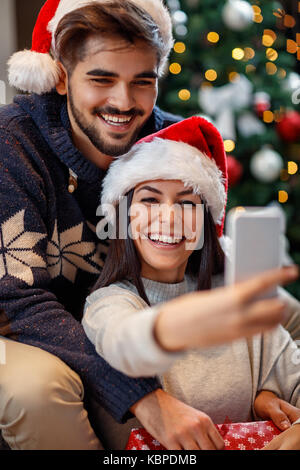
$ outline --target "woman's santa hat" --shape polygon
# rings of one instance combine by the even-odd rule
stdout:
[[[161,179],[172,180],[181,180],[186,187],[192,187],[194,192],[203,197],[216,225],[217,234],[220,238],[223,233],[228,186],[227,161],[222,137],[213,124],[200,117],[191,117],[138,141],[126,155],[120,157],[112,163],[106,176],[103,181],[103,186],[101,202],[103,214],[112,225],[115,221],[115,209],[122,196],[142,182]]]
[[[8,73],[10,85],[25,92],[33,92],[39,94],[50,92],[59,81],[59,69],[50,54],[51,49],[55,52],[55,43],[54,38],[57,27],[62,18],[67,14],[79,8],[97,3],[109,3],[113,0],[47,0],[41,10],[34,29],[32,39],[32,49],[17,52],[9,59],[8,66]],[[131,3],[145,10],[152,18],[159,28],[163,41],[164,49],[159,71],[162,72],[173,44],[172,27],[172,23],[170,15],[162,0],[123,0],[124,2]]]

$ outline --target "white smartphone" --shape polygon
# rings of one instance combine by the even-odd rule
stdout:
[[[282,264],[282,242],[284,222],[281,215],[271,207],[238,207],[231,210],[227,215],[226,230],[226,234],[231,240],[229,253],[225,262],[225,285],[231,285],[246,280],[258,274],[268,270],[280,267]],[[278,296],[277,286],[264,293],[259,298],[271,298]]]

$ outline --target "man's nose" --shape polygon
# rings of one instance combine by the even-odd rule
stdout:
[[[112,89],[112,93],[109,99],[109,104],[114,107],[121,111],[128,111],[134,108],[136,103],[135,102],[133,94],[131,88],[130,90],[130,86],[125,83],[120,82]]]

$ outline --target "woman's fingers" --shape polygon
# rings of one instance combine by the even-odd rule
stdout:
[[[223,439],[219,433],[215,426],[213,426],[209,431],[209,435],[211,440],[214,444],[217,450],[221,450],[223,449],[225,444]]]
[[[293,264],[293,266],[281,268],[273,270],[257,275],[253,278],[246,281],[241,282],[234,286],[235,288],[235,292],[239,304],[242,305],[252,300],[257,296],[269,290],[277,285],[286,284],[293,281],[297,278],[299,274],[299,270],[297,266]]]
[[[277,298],[275,299],[269,299],[257,301],[245,307],[243,311],[238,313],[245,326],[270,327],[277,324],[282,320],[284,312],[286,305],[281,299]]]

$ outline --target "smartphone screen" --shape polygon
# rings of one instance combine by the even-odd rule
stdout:
[[[271,208],[256,208],[246,208],[234,209],[228,214],[227,225],[227,234],[231,239],[231,249],[230,256],[226,258],[225,267],[225,285],[231,285],[249,279],[259,273],[272,269],[280,267],[282,263],[282,245],[281,241],[282,235],[282,220],[279,214]],[[278,296],[276,287],[263,294],[260,298],[269,298]]]

